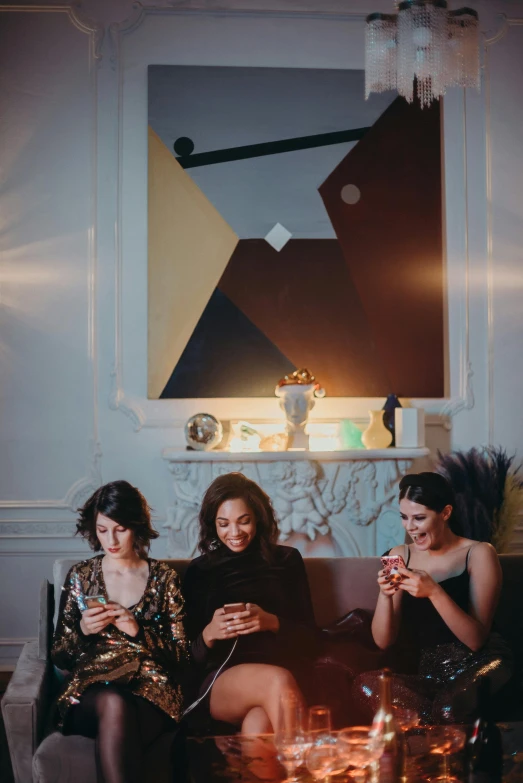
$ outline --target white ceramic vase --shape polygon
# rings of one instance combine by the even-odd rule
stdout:
[[[391,432],[385,426],[383,420],[384,410],[369,411],[370,421],[369,425],[362,435],[362,442],[367,449],[380,449],[389,447],[392,442],[393,437]]]

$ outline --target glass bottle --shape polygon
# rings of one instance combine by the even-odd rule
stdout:
[[[478,685],[478,716],[474,724],[472,733],[467,745],[468,769],[468,777],[469,783],[501,783],[503,774],[503,751],[501,733],[492,716],[490,681],[488,677],[482,677]]]
[[[380,676],[380,705],[372,724],[371,733],[382,737],[383,752],[379,762],[379,777],[380,783],[396,783],[400,780],[402,767],[402,745],[400,733],[394,718],[392,707],[392,675],[389,669],[384,669]]]

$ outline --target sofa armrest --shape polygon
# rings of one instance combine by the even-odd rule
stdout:
[[[1,705],[14,776],[16,783],[32,783],[32,758],[41,738],[44,722],[47,716],[51,679],[51,661],[40,659],[38,641],[25,643],[15,669],[2,700]]]

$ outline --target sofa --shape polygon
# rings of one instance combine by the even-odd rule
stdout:
[[[2,701],[2,710],[16,783],[96,783],[94,740],[75,736],[65,737],[47,726],[50,704],[56,689],[56,678],[49,656],[56,609],[61,588],[68,570],[75,561],[62,559],[55,562],[53,570],[53,585],[45,582],[41,590],[39,633],[38,639],[25,645]],[[314,680],[317,691],[334,704],[335,711],[347,706],[349,679],[358,672],[379,667],[383,661],[382,654],[369,644],[365,620],[373,611],[378,593],[376,574],[380,567],[379,558],[309,558],[305,563],[311,589],[316,620],[319,627],[331,630],[322,634],[322,647]],[[502,593],[495,621],[497,629],[512,644],[518,666],[523,662],[523,611],[520,603],[523,592],[523,555],[501,555],[501,562],[504,580]],[[172,741],[172,736],[166,734],[150,747],[148,757],[149,779],[160,783],[165,779],[165,770],[158,765],[158,760]],[[503,720],[521,718],[520,675],[519,669],[516,675],[517,688],[512,684],[508,690],[511,714],[497,715]],[[338,620],[354,609],[365,610],[356,614],[356,620],[363,618],[361,624],[350,622],[337,625]],[[183,576],[189,561],[167,560]]]

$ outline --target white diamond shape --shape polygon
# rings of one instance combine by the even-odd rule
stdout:
[[[265,239],[278,253],[282,249],[292,236],[292,233],[279,223],[276,223],[272,229],[268,233],[265,237]]]

